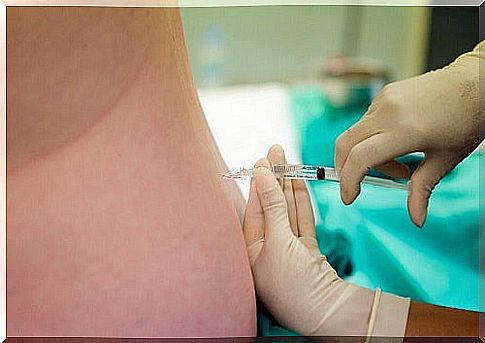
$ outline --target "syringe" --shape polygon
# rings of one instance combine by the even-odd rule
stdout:
[[[334,168],[321,166],[303,165],[273,165],[272,170],[277,178],[312,180],[325,180],[339,182],[340,178]],[[402,183],[387,179],[370,176],[365,176],[362,182],[368,184],[381,187],[408,190],[407,183]],[[230,171],[222,174],[222,177],[226,179],[245,179],[253,176],[254,169],[250,168],[241,168],[236,171]]]

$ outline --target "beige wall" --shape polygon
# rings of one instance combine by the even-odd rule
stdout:
[[[315,64],[327,55],[340,52],[356,56],[379,58],[389,66],[392,79],[402,78],[421,72],[426,43],[428,22],[426,7],[356,6],[258,6],[256,7],[232,7],[186,8],[181,9],[189,55],[195,77],[199,81],[203,74],[204,58],[202,57],[204,44],[203,32],[209,25],[214,24],[224,33],[224,55],[222,65],[222,75],[225,84],[281,80],[288,80],[310,76]]]
[[[383,60],[389,68],[393,79],[400,79],[421,73],[423,71],[426,52],[426,46],[428,37],[429,13],[429,9],[425,7],[388,7],[366,6],[362,8],[362,22],[360,34],[357,40],[360,42],[358,55],[367,57],[376,58]]]

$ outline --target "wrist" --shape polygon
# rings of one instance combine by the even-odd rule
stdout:
[[[478,140],[478,128],[484,124],[483,107],[485,102],[481,101],[485,91],[484,87],[480,87],[483,80],[480,79],[480,64],[483,63],[483,59],[479,57],[479,53],[474,51],[460,56],[453,62],[449,65],[443,68],[444,76],[443,82],[447,82],[451,87],[447,87],[455,92],[457,100],[460,104],[459,110],[462,115],[462,119],[466,118],[466,122],[470,123],[471,127],[477,128],[474,133],[473,138]],[[479,142],[474,142],[476,146]]]
[[[320,302],[316,313],[319,313],[318,325],[313,325],[312,330],[302,333],[306,335],[329,336],[358,336],[362,337],[366,335],[373,302],[374,294],[372,290],[355,285],[339,279],[330,286],[326,286],[327,292]]]
[[[374,323],[368,323],[373,325],[372,331],[367,333],[372,336],[383,337],[404,337],[405,333],[410,303],[410,299],[397,296],[386,293],[382,293],[379,299],[374,299],[378,301],[377,306],[374,306],[375,316]]]

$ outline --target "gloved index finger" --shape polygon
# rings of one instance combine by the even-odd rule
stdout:
[[[366,118],[367,112],[362,119],[347,130],[338,137],[336,141],[335,150],[334,163],[336,171],[340,171],[343,167],[352,148],[359,143],[375,134],[375,133],[372,127],[372,119]]]
[[[273,173],[269,170],[265,168],[257,168],[253,173],[259,200],[263,209],[265,224],[265,237],[267,238],[273,235],[281,234],[286,236],[288,234],[294,237],[289,224],[286,200],[280,186]]]
[[[267,158],[271,166],[274,165],[281,165],[286,164],[286,160],[283,149],[280,145],[276,144],[270,147],[267,154]],[[284,180],[283,178],[279,178],[278,181],[283,190],[285,186]]]
[[[347,159],[340,172],[340,184],[342,201],[346,204],[351,204],[360,193],[360,183],[363,179],[365,175],[370,168],[390,160],[395,157],[400,156],[412,150],[415,146],[413,142],[409,142],[408,136],[397,136],[390,133],[381,133],[372,136],[356,145],[352,149],[349,154]]]
[[[299,232],[299,237],[316,237],[315,226],[313,210],[311,203],[309,194],[305,182],[302,180],[293,180],[293,188],[295,200]]]
[[[258,197],[256,187],[255,181],[256,180],[252,179],[250,185],[250,191],[245,213],[244,217],[243,230],[246,246],[250,246],[254,243],[260,240],[264,239],[264,227],[265,223],[263,210]],[[255,168],[260,167],[264,167],[269,169],[269,163],[267,159],[260,159],[255,163]]]
[[[291,179],[280,179],[279,182],[282,188],[287,203],[288,215],[290,223],[290,226],[295,236],[299,235],[297,215],[296,203],[294,195],[293,184]],[[268,152],[268,159],[272,165],[282,165],[287,163],[283,148],[279,145],[273,145]]]

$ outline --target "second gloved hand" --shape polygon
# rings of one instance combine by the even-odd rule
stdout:
[[[399,166],[393,159],[405,154],[415,152],[425,152],[425,159],[411,177],[408,205],[409,214],[413,222],[421,228],[426,218],[428,200],[433,189],[443,176],[452,169],[475,149],[480,144],[479,128],[484,122],[483,109],[480,108],[480,97],[479,64],[482,57],[480,52],[485,46],[483,41],[474,51],[463,55],[447,67],[439,70],[388,85],[373,101],[367,112],[360,121],[340,136],[336,142],[335,165],[341,176],[341,196],[344,203],[349,204],[353,202],[360,192],[360,182],[369,168],[377,166],[379,170],[392,175],[397,174],[392,170]]]

